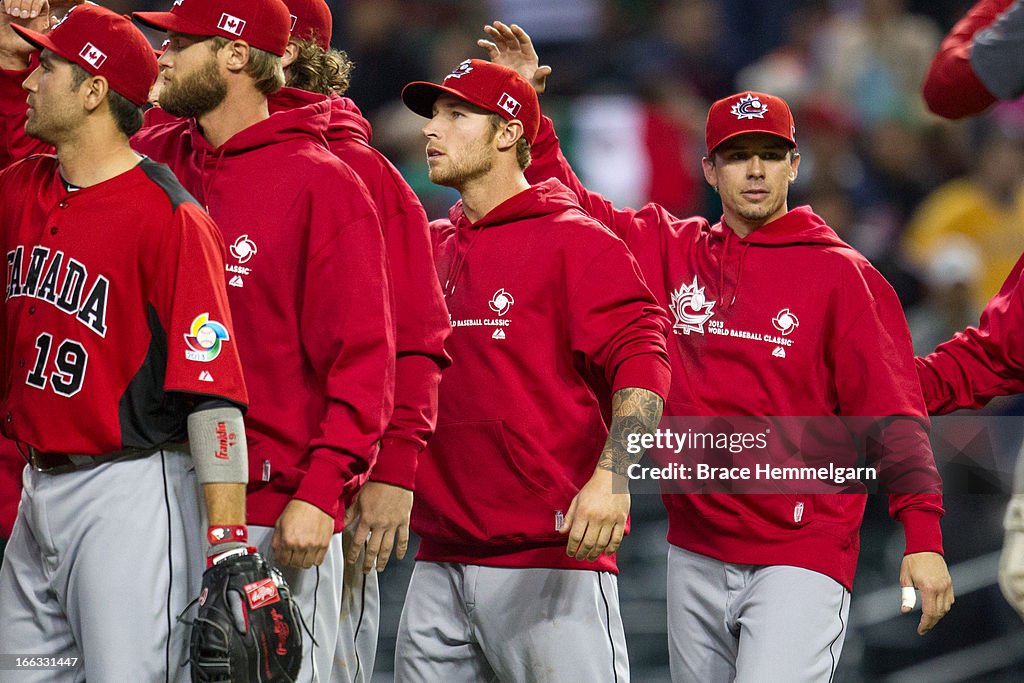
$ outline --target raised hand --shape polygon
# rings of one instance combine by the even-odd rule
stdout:
[[[85,0],[1,0],[0,6],[0,69],[19,70],[28,67],[29,55],[36,49],[26,42],[11,29],[11,24],[17,24],[38,32],[44,33],[73,6],[82,4]]]
[[[477,40],[477,45],[487,50],[491,61],[513,69],[529,82],[539,95],[546,89],[546,79],[552,72],[550,66],[540,66],[539,58],[528,34],[516,24],[508,25],[495,20],[491,25],[484,26],[484,32],[491,38]]]

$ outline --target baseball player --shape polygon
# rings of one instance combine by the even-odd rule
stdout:
[[[923,87],[924,97],[931,111],[949,118],[958,118],[982,112],[999,99],[1014,99],[1024,94],[1024,65],[1021,61],[1024,38],[1024,3],[1019,0],[984,0],[977,3],[946,37],[933,61]],[[1024,328],[1022,280],[1024,273],[1024,257],[1020,258],[998,292],[983,310],[978,327],[970,327],[939,346],[928,357],[915,359],[928,410],[934,414],[945,414],[961,408],[981,408],[994,397],[1024,392],[1024,365],[1020,360],[1020,333]],[[999,586],[1008,601],[1024,619],[1024,457],[1018,457],[1012,495],[1004,520],[1005,536],[999,571]]]
[[[158,97],[163,110],[184,120],[145,128],[132,139],[135,148],[169,164],[185,186],[207,206],[230,247],[226,276],[238,333],[260,341],[240,348],[243,367],[252,369],[247,427],[251,467],[247,509],[252,545],[281,566],[314,636],[304,641],[306,661],[301,680],[325,680],[332,667],[341,605],[343,570],[343,487],[370,468],[392,409],[395,352],[390,290],[380,224],[365,188],[352,171],[322,146],[330,112],[329,99],[311,96],[308,105],[269,115],[267,97],[283,85],[282,55],[288,46],[291,17],[282,0],[181,0],[167,12],[136,12],[135,20],[167,32],[170,44],[159,61],[166,79]]]
[[[47,11],[22,19],[18,0],[5,0],[0,6],[0,110],[3,122],[0,126],[0,169],[31,154],[40,153],[53,153],[53,147],[26,134],[24,128],[27,109],[24,91],[21,86],[25,79],[38,65],[38,51],[30,44],[24,41],[10,26],[14,23],[39,31],[47,29],[53,12],[63,14],[71,3],[55,0],[53,8],[46,4]],[[14,522],[21,491],[21,475],[24,465],[24,459],[13,442],[0,438],[0,556],[4,540],[9,537]]]
[[[5,303],[0,321],[3,433],[24,446],[28,462],[19,512],[0,573],[0,609],[4,622],[0,645],[7,656],[40,658],[57,668],[4,671],[4,680],[95,681],[184,680],[188,627],[175,619],[197,594],[204,563],[201,518],[208,518],[214,543],[209,556],[244,546],[247,461],[241,413],[247,399],[222,273],[225,246],[216,227],[166,167],[136,154],[127,141],[143,122],[141,108],[159,69],[148,42],[129,20],[99,6],[76,7],[48,36],[15,26],[21,37],[41,49],[38,67],[27,76],[27,134],[56,148],[57,156],[33,156],[0,172],[0,240],[7,258]],[[196,483],[204,485],[205,513],[200,507]]]
[[[371,680],[376,654],[379,617],[378,570],[383,570],[393,549],[400,560],[407,550],[417,457],[434,429],[437,412],[437,388],[442,368],[450,364],[443,347],[451,329],[431,253],[426,215],[418,199],[394,166],[370,145],[370,126],[351,99],[340,96],[347,88],[351,63],[343,53],[330,49],[332,18],[325,0],[285,0],[293,17],[292,35],[282,60],[288,86],[270,96],[270,111],[301,108],[325,95],[330,97],[330,120],[325,134],[330,150],[353,169],[368,188],[380,218],[392,277],[396,331],[396,382],[393,414],[381,442],[381,447],[371,471],[349,482],[345,490],[346,519],[343,539],[348,557],[333,680],[339,683]]]
[[[582,185],[562,156],[549,118],[542,122],[527,177],[536,182],[557,176],[576,193],[585,209],[626,241],[659,300],[672,311],[675,322],[669,346],[674,372],[666,415],[867,416],[888,416],[877,440],[889,449],[880,466],[919,473],[913,486],[889,496],[889,513],[903,525],[907,544],[899,584],[920,589],[924,608],[917,632],[924,634],[949,610],[954,595],[941,551],[941,486],[927,439],[927,420],[913,366],[909,333],[896,294],[877,271],[807,207],[788,209],[788,187],[797,177],[799,161],[792,115],[782,98],[744,91],[713,103],[706,121],[707,155],[702,162],[705,179],[723,200],[723,219],[714,225],[701,218],[678,219],[656,205],[620,210]],[[663,495],[669,518],[668,596],[670,665],[674,681],[823,681],[832,678],[844,640],[866,495],[809,495],[798,491],[791,494],[728,495]],[[480,44],[543,90],[549,68],[540,66],[527,34],[496,21]],[[784,436],[808,453],[853,451],[849,433],[817,435],[813,427],[805,433]]]
[[[440,83],[409,83],[401,96],[411,110],[430,119],[423,127],[430,181],[459,190],[462,198],[433,229],[436,262],[454,328],[448,346],[453,362],[440,387],[438,426],[418,466],[412,524],[421,541],[401,620],[396,648],[396,681],[541,680],[628,681],[628,658],[618,605],[615,554],[625,531],[630,504],[624,471],[640,455],[626,452],[627,434],[656,428],[669,373],[664,344],[666,319],[641,278],[624,244],[583,213],[573,195],[557,180],[530,187],[523,174],[539,122],[539,104],[531,86],[512,70],[480,60],[466,60]],[[610,394],[612,420],[609,432],[601,415]]]

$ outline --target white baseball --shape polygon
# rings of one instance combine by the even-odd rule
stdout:
[[[213,347],[216,343],[217,339],[216,332],[208,326],[205,325],[200,328],[196,336],[197,343],[202,347],[208,349]]]

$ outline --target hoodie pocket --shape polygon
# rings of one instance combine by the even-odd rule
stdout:
[[[566,513],[576,490],[556,462],[545,462],[546,458],[511,448],[501,420],[451,423],[439,425],[419,465],[416,496],[417,500],[413,515],[414,528],[419,534],[436,542],[471,545],[509,545],[527,542],[544,543],[563,539],[556,529],[557,513]]]
[[[783,494],[757,494],[737,495],[714,494],[698,496],[702,516],[709,518],[724,517],[740,517],[744,522],[770,528],[780,531],[788,531],[803,528],[815,520],[815,495],[795,496]]]

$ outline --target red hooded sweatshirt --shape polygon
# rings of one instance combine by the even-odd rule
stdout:
[[[910,336],[896,293],[864,257],[847,245],[807,207],[799,207],[741,239],[722,222],[711,226],[703,218],[677,219],[653,203],[639,210],[618,210],[600,196],[585,189],[562,156],[550,119],[545,118],[533,148],[534,160],[526,175],[533,181],[554,176],[564,180],[580,198],[585,209],[626,241],[660,302],[672,311],[675,323],[668,347],[674,370],[665,416],[908,416],[886,429],[887,443],[905,466],[924,473],[912,495],[890,495],[889,513],[904,525],[907,553],[941,550],[941,486],[927,438],[928,423],[914,366]],[[729,563],[799,566],[828,575],[849,589],[855,573],[866,494],[789,495],[665,494],[663,498],[669,514],[669,543]],[[699,311],[685,310],[680,302],[698,293],[705,299]]]
[[[608,433],[597,396],[626,387],[645,388],[664,397],[671,375],[664,343],[667,322],[624,244],[581,210],[571,192],[553,180],[514,195],[474,224],[464,216],[461,201],[452,208],[449,221],[434,224],[435,255],[454,329],[447,347],[454,361],[439,389],[439,424],[418,465],[412,527],[422,538],[417,559],[508,567],[538,567],[616,571],[615,557],[604,555],[595,562],[578,561],[565,555],[566,537],[556,531],[574,496],[593,474]]]
[[[332,95],[329,126],[325,132],[329,149],[355,172],[367,187],[381,223],[390,267],[396,329],[396,378],[393,414],[383,437],[377,459],[369,475],[370,479],[410,489],[414,487],[417,458],[434,430],[437,414],[437,389],[442,369],[451,364],[443,345],[451,331],[443,296],[434,267],[426,215],[419,200],[394,166],[379,152],[370,146],[371,126],[350,99]],[[295,88],[283,88],[270,97],[271,112],[306,106],[320,97]],[[346,486],[346,499],[350,500],[367,476],[363,475]]]
[[[370,468],[392,408],[395,351],[386,260],[380,225],[366,189],[350,169],[322,146],[330,115],[330,104],[326,97],[312,97],[308,106],[280,112],[235,134],[219,148],[210,147],[193,119],[144,128],[132,140],[133,148],[169,165],[185,187],[206,207],[222,231],[230,252],[226,272],[231,309],[240,339],[259,340],[238,345],[251,398],[246,420],[250,465],[248,523],[272,527],[290,499],[304,500],[335,516],[337,530],[342,530],[343,506],[340,499],[344,484]]]

